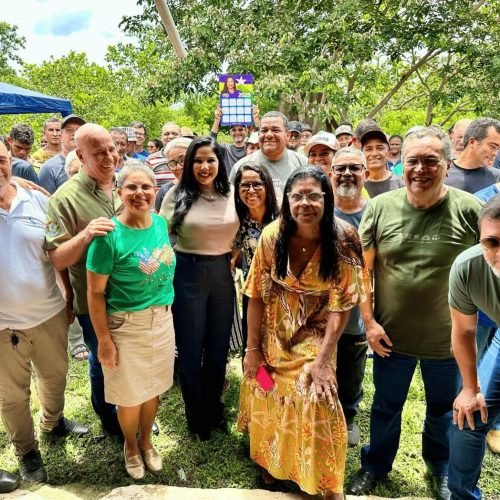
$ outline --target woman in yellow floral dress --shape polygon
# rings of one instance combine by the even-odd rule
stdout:
[[[280,219],[266,226],[259,242],[243,292],[250,298],[248,312],[248,337],[245,360],[245,376],[241,388],[238,424],[240,430],[250,432],[250,457],[274,478],[295,481],[302,490],[310,494],[322,493],[327,499],[342,498],[347,438],[345,421],[337,394],[335,374],[335,355],[337,341],[348,319],[349,310],[364,299],[369,282],[364,266],[359,242],[355,230],[346,224],[334,219],[332,190],[327,176],[319,169],[308,167],[295,170],[286,183]],[[266,392],[255,379],[259,365],[265,365],[274,380],[274,387]]]

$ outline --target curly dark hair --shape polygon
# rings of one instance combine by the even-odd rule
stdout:
[[[210,147],[215,154],[218,160],[218,172],[214,182],[215,190],[220,194],[227,197],[230,191],[230,186],[223,158],[222,151],[212,138],[208,137],[200,137],[193,140],[187,150],[185,155],[184,166],[181,178],[174,192],[175,205],[173,217],[171,223],[171,229],[172,233],[176,234],[193,203],[199,198],[201,191],[193,171],[194,158],[198,149],[206,146]]]
[[[235,176],[234,183],[235,188],[234,192],[235,206],[240,222],[242,222],[249,212],[247,207],[242,201],[239,194],[239,187],[241,182],[242,176],[245,171],[252,171],[259,174],[261,181],[265,184],[266,194],[265,204],[266,208],[262,224],[264,226],[276,219],[279,213],[279,210],[272,179],[266,167],[257,164],[253,162],[248,162],[242,164],[238,169]]]
[[[275,249],[276,264],[278,276],[282,279],[286,278],[288,262],[288,251],[290,239],[297,228],[297,224],[292,217],[288,197],[295,182],[299,180],[312,178],[319,183],[324,194],[324,212],[320,224],[321,252],[319,273],[322,280],[326,281],[338,277],[338,264],[340,256],[340,248],[338,231],[334,216],[334,201],[332,187],[327,175],[319,168],[309,166],[299,168],[292,172],[285,185],[280,217],[280,229]]]

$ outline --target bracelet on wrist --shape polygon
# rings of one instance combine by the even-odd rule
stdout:
[[[251,351],[257,350],[261,350],[261,347],[255,347],[251,348],[245,348],[245,353],[247,353]]]

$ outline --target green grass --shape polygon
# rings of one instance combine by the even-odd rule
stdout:
[[[231,384],[225,396],[230,424],[230,435],[215,432],[211,441],[203,443],[189,436],[185,424],[181,394],[178,385],[174,386],[163,398],[157,420],[161,428],[161,434],[153,440],[164,458],[164,468],[159,475],[147,474],[144,483],[203,488],[216,488],[227,487],[250,488],[262,487],[257,468],[248,458],[248,442],[246,436],[237,432],[235,425],[241,373],[241,359],[236,357],[231,360],[228,376]],[[104,437],[90,404],[87,364],[71,360],[68,382],[65,416],[91,425],[91,436],[78,439],[53,440],[41,438],[40,448],[53,486],[77,483],[79,485],[71,488],[86,498],[98,498],[116,487],[134,484],[124,470],[121,446],[116,440]],[[421,455],[421,429],[425,410],[423,388],[419,372],[414,378],[403,415],[403,427],[401,445],[392,471],[387,480],[380,484],[373,493],[382,496],[434,496],[426,475]],[[486,451],[480,484],[486,499],[500,499],[500,470],[498,458]],[[373,393],[371,364],[369,360],[365,380],[365,396],[357,422],[362,430],[362,441],[366,443],[369,433],[369,411]],[[17,462],[0,424],[0,445],[4,451],[0,456],[0,467],[10,471],[17,471]],[[359,468],[359,454],[361,446],[348,450],[347,478]],[[288,483],[282,486],[282,491],[298,491],[295,486]]]

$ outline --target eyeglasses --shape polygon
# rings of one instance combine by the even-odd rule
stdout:
[[[252,182],[254,183],[248,182],[244,182],[239,185],[239,187],[240,191],[247,192],[252,188],[256,191],[260,191],[264,189],[265,185],[263,182]]]
[[[153,185],[149,184],[138,185],[134,184],[128,184],[122,187],[129,192],[136,193],[139,189],[144,192],[148,192],[154,190],[155,188]]]
[[[407,157],[403,162],[404,167],[412,168],[416,168],[420,164],[422,168],[429,170],[434,170],[438,169],[441,164],[441,160],[438,158],[429,157],[420,159],[415,157]]]
[[[168,161],[168,163],[167,164],[170,169],[176,169],[182,167],[183,167],[184,162],[184,158],[183,156],[177,159]]]
[[[350,172],[354,174],[358,174],[362,172],[364,168],[364,164],[348,164],[346,165],[334,165],[333,168],[334,173],[339,174],[343,174],[345,173],[348,168]]]
[[[321,201],[326,193],[322,192],[313,191],[308,193],[292,192],[287,193],[290,203],[300,203],[305,199],[310,203],[316,203]]]
[[[483,248],[488,250],[492,250],[497,249],[500,247],[500,239],[493,237],[488,237],[481,239],[480,242]]]

